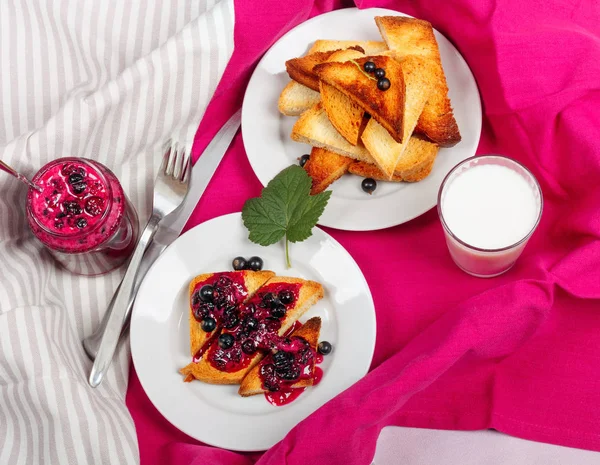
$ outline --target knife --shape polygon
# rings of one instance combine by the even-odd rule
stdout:
[[[120,334],[114,337],[121,337],[127,330],[135,297],[142,281],[148,270],[164,249],[178,237],[189,219],[228,148],[241,123],[241,110],[238,110],[225,124],[218,132],[193,166],[189,190],[184,202],[178,211],[166,217],[161,223],[153,241],[148,248],[141,261],[126,312],[125,322]],[[113,296],[99,328],[90,336],[82,340],[83,348],[90,359],[94,361],[115,301]],[[89,378],[90,386],[95,387],[100,384],[101,380]]]

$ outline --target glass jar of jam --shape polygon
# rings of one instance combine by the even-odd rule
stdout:
[[[30,188],[27,199],[27,217],[29,225],[37,239],[43,243],[57,261],[68,270],[76,274],[89,275],[97,275],[111,271],[125,262],[135,248],[138,232],[138,219],[135,211],[126,196],[121,185],[115,175],[101,163],[88,159],[68,157],[55,160],[43,166],[34,177],[33,182],[42,188],[42,193]]]

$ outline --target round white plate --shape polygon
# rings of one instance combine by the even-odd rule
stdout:
[[[378,182],[377,190],[370,196],[361,191],[361,178],[351,175],[344,176],[329,188],[334,192],[318,224],[338,229],[362,231],[380,229],[404,223],[424,213],[436,205],[438,190],[445,175],[459,162],[474,155],[479,142],[482,122],[481,104],[476,82],[466,62],[457,50],[443,35],[435,31],[446,76],[455,117],[463,140],[454,147],[440,150],[431,174],[423,181],[416,183]],[[391,10],[376,8],[361,10],[350,8],[335,11],[310,19],[290,31],[275,43],[259,63],[249,83],[243,104],[242,117],[243,139],[250,164],[264,186],[281,170],[293,163],[304,153],[310,153],[311,146],[291,141],[290,134],[297,117],[283,116],[278,111],[278,96],[289,80],[285,67],[285,61],[305,54],[316,39],[382,40],[374,20],[375,15],[405,15]]]
[[[285,269],[284,250],[282,243],[265,248],[249,242],[240,213],[215,218],[192,229],[180,237],[159,257],[146,276],[137,295],[131,321],[131,347],[134,364],[141,383],[151,401],[166,419],[185,433],[202,442],[224,448],[242,451],[266,450],[279,441],[300,421],[365,375],[370,365],[374,349],[376,329],[374,306],[368,286],[360,269],[345,249],[324,231],[315,228],[311,237],[302,243],[289,244],[293,269]],[[185,384],[178,370],[189,363],[188,284],[195,275],[213,271],[231,270],[231,260],[238,255],[249,257],[257,254],[264,259],[265,267],[281,275],[295,276],[318,281],[324,286],[325,296],[302,317],[301,322],[316,315],[322,318],[321,340],[331,341],[334,351],[325,357],[322,366],[325,375],[319,385],[309,388],[295,401],[283,407],[274,407],[261,395],[242,399],[237,393],[238,386],[209,385],[198,381]]]

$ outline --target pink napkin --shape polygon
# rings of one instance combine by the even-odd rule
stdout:
[[[371,287],[377,311],[377,344],[370,374],[295,427],[284,440],[263,454],[239,454],[202,445],[171,427],[149,403],[133,371],[127,402],[136,423],[143,464],[176,463],[272,464],[371,463],[378,433],[386,424],[464,430],[493,428],[522,438],[600,451],[600,136],[600,59],[600,5],[593,0],[570,2],[555,0],[493,0],[444,2],[356,1],[358,8],[377,6],[395,9],[429,21],[456,45],[471,67],[480,87],[484,113],[484,126],[478,153],[502,153],[521,161],[532,170],[542,185],[546,203],[542,222],[514,269],[499,278],[484,280],[465,275],[451,262],[435,210],[406,224],[381,231],[363,233],[328,230],[356,259]],[[254,64],[275,40],[308,17],[352,4],[338,1],[317,2],[260,0],[236,2],[235,52],[214,99],[198,131],[194,152],[199,154],[215,132],[239,106]],[[239,134],[198,206],[189,226],[223,214],[240,210],[246,198],[258,195],[261,187],[249,166]]]

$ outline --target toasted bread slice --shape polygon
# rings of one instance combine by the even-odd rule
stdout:
[[[318,64],[325,62],[334,51],[328,51],[326,52],[317,52],[301,57],[290,59],[285,62],[286,70],[291,79],[317,92],[319,91],[319,79],[313,71],[313,67]]]
[[[398,182],[416,182],[422,180],[430,174],[439,149],[437,145],[429,141],[420,138],[416,136],[412,136],[394,171],[391,181]],[[367,178],[371,178],[379,180],[391,180],[376,165],[355,161],[348,168],[348,172]]]
[[[225,351],[219,347],[216,339],[206,351],[201,359],[197,363],[192,362],[179,371],[185,376],[184,380],[189,381],[194,378],[211,384],[239,384],[245,376],[264,356],[263,352],[259,351],[252,355],[241,354],[243,363],[233,371],[223,371],[217,368],[213,362],[209,361],[218,359]],[[258,305],[263,295],[272,289],[276,289],[282,285],[288,285],[297,286],[297,297],[292,306],[288,308],[284,317],[280,319],[281,325],[277,335],[282,336],[311,306],[323,297],[323,287],[319,283],[298,278],[282,277],[274,276],[261,288],[249,302]],[[235,329],[231,331],[223,329],[223,333],[237,334]]]
[[[434,35],[432,26],[428,21],[399,16],[385,16],[374,18],[379,30],[388,47],[392,50],[397,58],[401,59],[407,56],[416,55],[433,62],[430,73],[430,81],[435,83],[428,100],[419,119],[416,130],[441,146],[452,146],[461,140],[459,129],[455,119],[448,94],[448,88],[441,61],[438,45]]]
[[[313,90],[293,80],[291,80],[281,92],[278,103],[278,108],[281,113],[287,116],[297,116],[320,101],[321,98],[320,93]]]
[[[241,384],[238,392],[241,396],[246,397],[267,392],[269,391],[263,386],[263,382],[260,373],[260,368],[264,365],[273,363],[273,355],[269,354],[246,375]],[[316,352],[321,326],[321,317],[313,317],[290,335],[291,339],[298,337],[304,339],[308,344],[314,353]],[[282,380],[282,384],[286,387],[293,388],[301,388],[313,385],[313,375],[315,364],[314,358],[307,366],[307,370],[303,372],[300,378],[294,383],[286,382]]]
[[[286,116],[297,116],[321,100],[321,94],[293,80],[286,85],[280,96],[278,103],[279,111]],[[363,56],[362,52],[352,49],[347,50],[338,50],[331,54],[329,60],[341,60],[350,59]]]
[[[194,317],[193,306],[194,293],[207,284],[214,285],[220,276],[227,276],[233,279],[234,282],[239,281],[243,290],[240,296],[242,300],[237,304],[240,304],[252,297],[256,291],[266,282],[276,274],[271,271],[239,271],[216,273],[210,273],[199,275],[192,280],[189,286],[189,314],[190,336],[190,350],[192,357],[196,356],[207,342],[210,342],[220,331],[219,321],[214,331],[210,332],[206,332],[201,329],[200,322]]]
[[[318,52],[324,52],[339,49],[346,49],[355,46],[357,46],[363,49],[366,55],[376,55],[388,49],[387,45],[383,42],[379,41],[364,41],[342,40],[317,40],[309,50],[307,54]]]
[[[325,61],[334,53],[339,50],[333,50],[325,52],[318,52],[309,54],[302,57],[294,58],[285,62],[286,69],[290,78],[306,86],[315,91],[319,92],[318,78],[313,70],[314,66]],[[362,53],[364,50],[359,47],[355,46],[354,50]]]
[[[296,122],[292,130],[291,138],[296,141],[325,149],[345,156],[370,163],[374,163],[373,159],[360,140],[356,146],[351,144],[343,137],[339,133],[331,123],[321,103],[319,103],[303,113]]]
[[[327,62],[316,65],[313,70],[322,81],[336,88],[350,98],[359,105],[385,128],[397,142],[401,142],[404,135],[403,126],[405,88],[401,64],[394,59],[386,56],[371,56],[345,62]],[[386,76],[391,82],[390,88],[384,92],[377,88],[377,79],[372,75],[364,71],[363,66],[366,61],[373,61],[377,68],[384,68]]]
[[[331,123],[340,134],[349,142],[353,145],[357,145],[359,143],[361,131],[366,125],[366,120],[363,125],[364,115],[364,109],[340,91],[326,83],[320,81],[320,88],[321,100],[324,108]]]
[[[320,101],[321,97],[318,86],[316,91],[300,83],[295,80],[291,80],[282,91],[278,103],[279,112],[287,116],[297,116]],[[361,52],[355,49],[350,49],[346,50],[331,50],[328,55],[330,60],[343,61],[363,56]],[[296,63],[296,67],[302,69],[306,79],[316,79],[316,75],[312,72],[311,65],[301,61]],[[298,72],[292,64],[292,74]],[[315,61],[327,55],[323,55],[319,58],[314,58]]]
[[[401,64],[405,87],[404,110],[402,142],[399,141],[389,133],[387,129],[372,118],[368,122],[361,136],[362,141],[383,173],[391,180],[398,163],[407,147],[419,117],[430,93],[431,86],[428,80],[428,72],[429,66],[427,61],[419,57],[409,56],[404,59]]]
[[[323,191],[330,185],[348,171],[348,168],[355,160],[318,147],[313,147],[309,159],[303,167],[312,179],[311,195],[315,195]]]
[[[365,56],[365,55],[362,51],[355,48],[351,48],[347,49],[339,50],[333,52],[325,61],[328,62],[344,62],[352,60],[358,59]]]
[[[320,86],[321,101],[329,119],[333,125],[344,138],[353,145],[357,145],[362,131],[366,125],[366,120],[364,116],[364,110],[357,104],[344,94],[332,86],[321,81]],[[351,49],[337,51],[328,58],[327,62],[342,62],[357,59],[365,55],[353,49]]]

